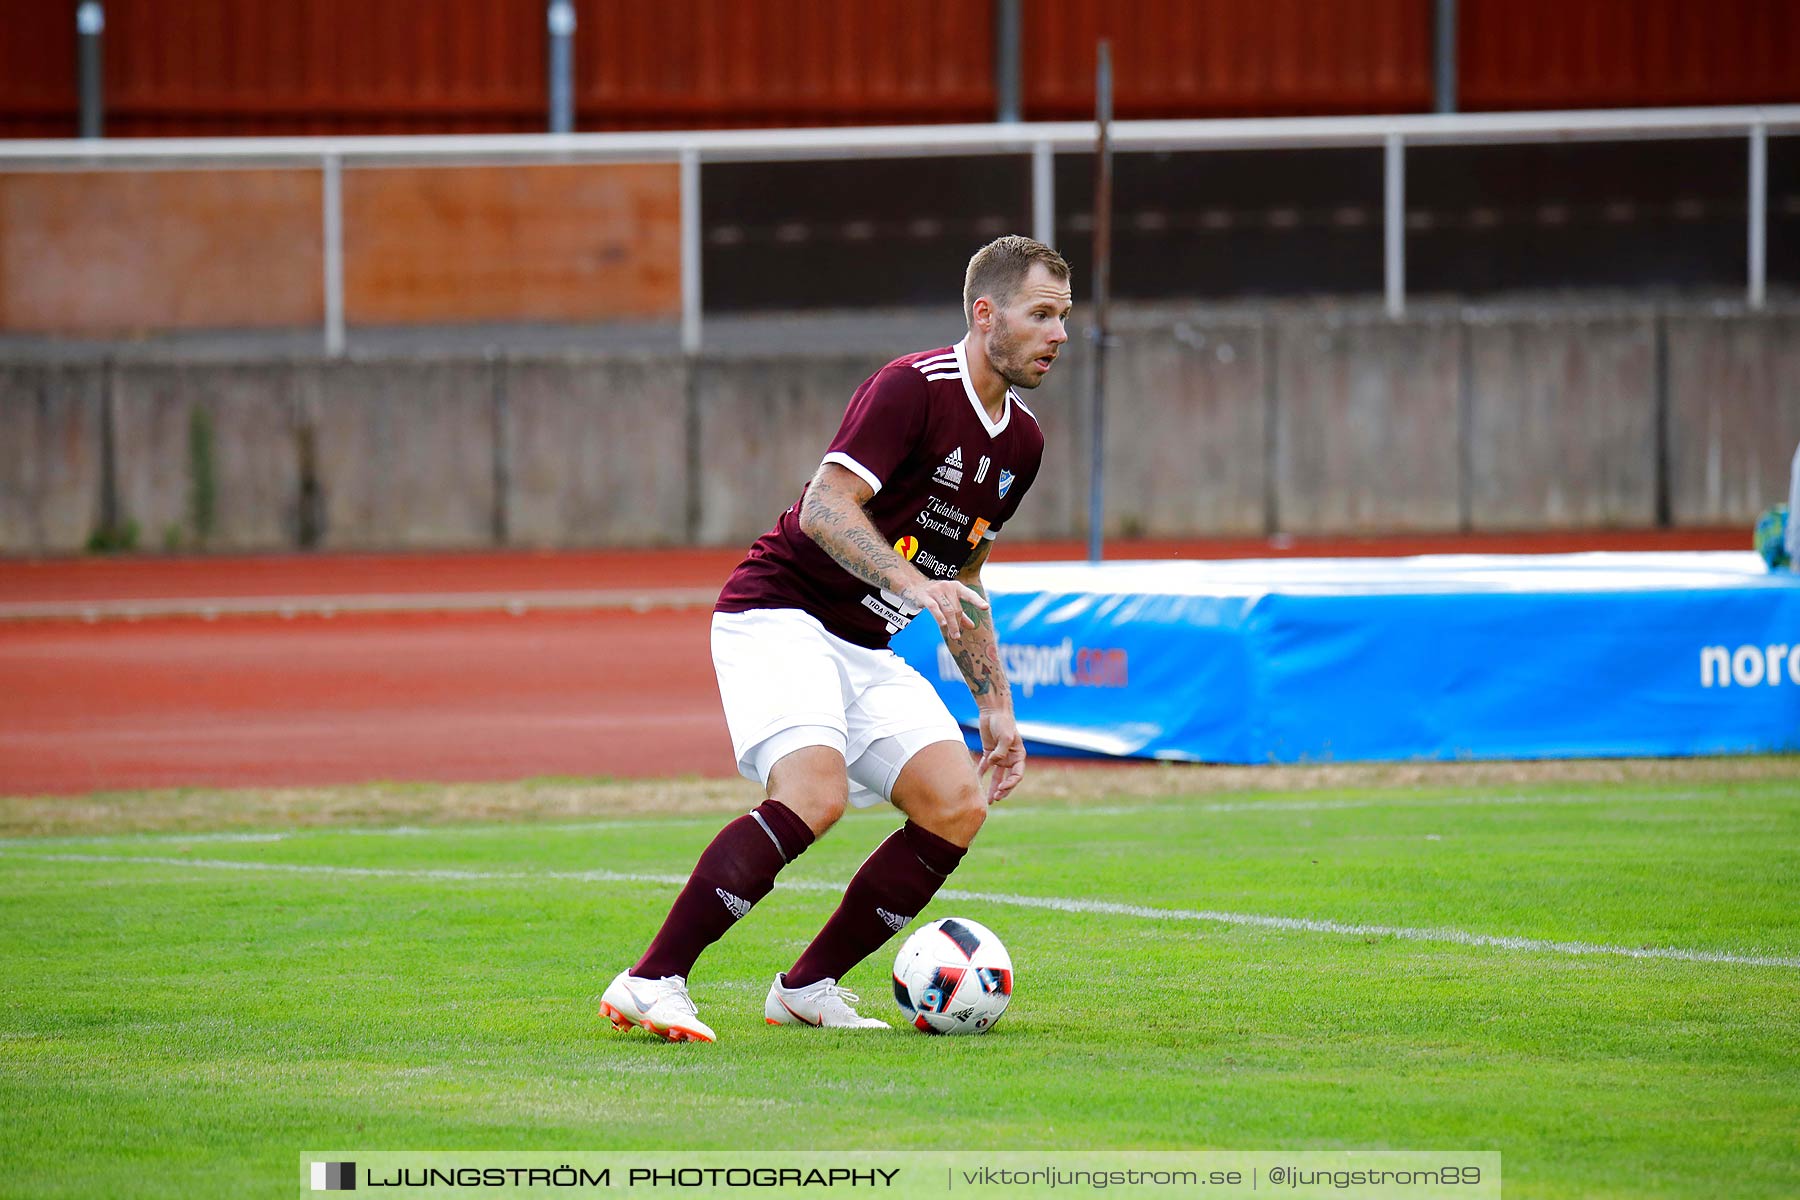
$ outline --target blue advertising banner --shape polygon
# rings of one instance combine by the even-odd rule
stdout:
[[[1401,559],[1314,559],[995,565],[985,571],[1021,728],[1038,751],[1231,763],[1671,755],[1800,749],[1800,576],[1769,572],[1754,552],[1518,556],[1443,555]],[[933,624],[917,620],[894,639],[894,648],[936,685],[959,719],[973,726],[974,705]]]

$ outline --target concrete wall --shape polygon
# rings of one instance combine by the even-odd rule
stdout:
[[[1541,317],[1522,320],[1468,322],[1468,519],[1475,529],[1521,529],[1650,526],[1657,518],[1656,322],[1629,318]]]
[[[712,544],[746,542],[769,529],[815,471],[854,391],[881,363],[859,358],[786,359],[703,359],[695,370],[697,517],[694,540]]]
[[[1254,323],[1210,323],[1203,329],[1185,321],[1172,327],[1120,330],[1121,349],[1108,366],[1106,422],[1107,533],[1117,536],[1181,536],[1199,528],[1223,534],[1261,534],[1265,530],[1270,440],[1264,409],[1267,331]],[[1085,402],[1085,378],[1079,365],[1063,377],[1064,390],[1049,403],[1032,402],[1055,439],[1075,447],[1068,490],[1077,502],[1045,536],[1063,536],[1086,527],[1090,436]]]
[[[1752,321],[1726,316],[1671,317],[1667,322],[1668,483],[1671,521],[1679,526],[1740,522],[1787,495],[1790,466],[1800,435],[1800,314],[1788,313]]]
[[[520,545],[680,544],[686,540],[691,479],[688,457],[687,365],[654,358],[585,359],[507,361],[501,376],[501,456],[505,502],[502,507],[505,541]]]
[[[0,553],[36,553],[80,550],[101,522],[103,456],[102,409],[106,385],[105,368],[47,365],[0,365]]]
[[[317,488],[321,498],[322,520],[318,546],[334,549],[401,547],[439,548],[488,545],[496,541],[496,471],[495,368],[482,360],[427,362],[347,363],[297,368],[305,395],[303,424],[313,431]]]
[[[1275,331],[1276,526],[1300,534],[1456,529],[1459,522],[1461,475],[1459,444],[1459,328],[1454,322],[1428,319],[1404,324],[1373,320],[1284,324]]]
[[[294,543],[300,465],[293,448],[295,372],[284,365],[232,364],[219,367],[119,362],[113,369],[110,405],[115,443],[116,491],[120,514],[138,524],[140,549],[254,550]]]
[[[76,552],[110,520],[148,550],[742,544],[767,529],[813,471],[850,395],[882,357],[838,352],[811,356],[610,355],[173,362],[126,359],[0,364],[0,554]],[[1787,465],[1800,438],[1800,313],[1441,313],[1395,323],[1370,315],[1224,313],[1138,314],[1122,321],[1107,363],[1108,534],[1154,536],[1744,524],[1787,491]],[[1049,437],[1045,465],[1010,538],[1082,537],[1087,529],[1089,432],[1083,340],[1029,402]]]

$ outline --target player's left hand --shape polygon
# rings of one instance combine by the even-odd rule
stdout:
[[[979,727],[984,752],[978,765],[978,777],[992,773],[987,800],[990,805],[1004,799],[1023,778],[1026,755],[1025,746],[1011,712],[984,711],[980,714]]]

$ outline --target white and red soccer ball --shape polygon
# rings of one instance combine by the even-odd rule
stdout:
[[[996,935],[980,923],[964,918],[946,918],[933,921],[915,931],[900,949],[893,971],[895,998],[915,1028],[927,1034],[981,1034],[992,1028],[1010,1003],[1013,987],[1013,970],[1009,954]]]

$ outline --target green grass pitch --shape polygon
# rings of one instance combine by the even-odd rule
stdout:
[[[272,834],[21,837],[0,841],[0,1195],[287,1195],[300,1149],[1045,1148],[1501,1150],[1508,1197],[1800,1195],[1800,782],[1771,778],[1617,783],[1540,783],[1024,802],[1001,807],[930,917],[966,914],[1001,934],[1018,968],[1013,1006],[990,1036],[962,1039],[765,1027],[760,1005],[773,972],[789,963],[835,902],[835,890],[894,823],[891,813],[852,815],[811,851],[696,971],[692,991],[719,1044],[669,1045],[596,1018],[599,990],[642,946],[720,818],[713,814],[405,829],[321,827]],[[897,1019],[886,972],[899,939],[847,978],[868,1012]]]

